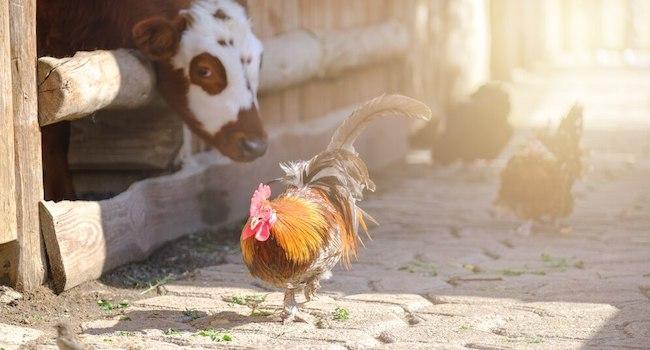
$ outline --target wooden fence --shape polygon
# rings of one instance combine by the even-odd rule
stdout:
[[[45,242],[55,290],[65,290],[127,262],[143,258],[164,243],[195,231],[209,229],[243,217],[252,186],[260,179],[277,175],[277,161],[307,157],[322,148],[334,127],[360,102],[386,92],[400,92],[422,99],[440,111],[469,92],[487,77],[487,1],[455,0],[248,0],[249,9],[255,32],[265,44],[265,65],[262,72],[260,108],[270,134],[270,151],[263,159],[251,164],[233,164],[218,157],[183,128],[182,123],[155,98],[152,70],[125,51],[82,53],[71,59],[40,58],[36,73],[34,0],[9,0],[9,6],[0,5],[0,73],[10,70],[12,75],[0,74],[0,140],[0,190],[2,194],[0,221],[7,229],[0,233],[0,281],[9,280],[20,289],[30,289],[46,281]],[[70,156],[78,191],[100,192],[111,197],[102,201],[43,202],[40,150],[39,117],[41,125],[74,119]],[[374,126],[359,143],[359,150],[372,168],[384,166],[403,157],[406,146],[406,127],[394,121],[387,121]],[[110,95],[102,96],[78,77],[81,71],[99,66],[105,75],[98,80]],[[124,74],[110,66],[117,63],[131,67],[137,83],[110,89],[115,74]],[[81,59],[88,63],[80,70],[65,69]],[[117,106],[131,110],[108,110]],[[82,89],[89,94],[74,94]]]

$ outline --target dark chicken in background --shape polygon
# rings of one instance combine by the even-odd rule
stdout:
[[[320,280],[329,278],[333,267],[341,260],[348,266],[351,258],[356,257],[360,226],[367,232],[365,219],[374,220],[355,204],[362,199],[364,189],[374,191],[375,186],[369,177],[367,168],[354,149],[353,142],[371,121],[384,116],[403,116],[429,120],[431,112],[427,106],[416,100],[398,95],[376,97],[362,106],[343,122],[335,132],[328,147],[310,160],[280,164],[286,175],[279,180],[286,185],[286,190],[276,198],[271,199],[271,188],[267,185],[261,184],[251,199],[250,216],[242,232],[240,243],[244,262],[252,275],[278,288],[284,289],[284,322],[295,320],[309,321],[308,317],[300,312],[294,295],[302,290],[308,302],[320,287]]]
[[[510,96],[504,85],[497,82],[491,82],[483,85],[465,101],[452,108],[446,120],[444,130],[439,133],[437,124],[430,123],[415,134],[411,139],[412,144],[419,148],[430,148],[432,152],[432,159],[434,164],[448,165],[454,162],[470,163],[479,160],[493,160],[498,156],[508,143],[513,133],[513,129],[508,120],[511,109]]]
[[[547,220],[555,224],[557,219],[568,217],[572,213],[574,202],[572,188],[575,181],[581,177],[583,169],[582,158],[583,153],[580,144],[583,128],[583,107],[576,103],[562,120],[555,133],[551,133],[548,129],[529,142],[526,146],[510,158],[501,174],[501,185],[495,202],[496,206],[511,211],[519,218],[527,221],[526,230],[530,230],[532,223],[542,223]]]

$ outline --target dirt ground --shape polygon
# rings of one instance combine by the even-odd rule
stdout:
[[[166,245],[144,261],[123,266],[103,276],[101,280],[86,283],[57,295],[46,285],[23,295],[23,299],[8,305],[0,303],[0,323],[31,327],[54,334],[53,326],[57,320],[66,319],[74,329],[78,330],[81,323],[98,318],[115,316],[123,313],[123,309],[105,311],[98,306],[98,301],[105,300],[115,303],[124,302],[131,303],[157,294],[157,286],[172,280],[186,278],[196,269],[225,263],[225,257],[231,252],[238,249],[239,225],[233,225],[217,231],[197,233]]]

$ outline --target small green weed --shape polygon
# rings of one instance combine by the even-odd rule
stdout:
[[[109,300],[101,299],[97,301],[97,303],[101,310],[108,311],[119,309],[127,308],[129,306],[128,302],[124,301],[116,304],[114,304]]]
[[[251,310],[251,316],[267,316],[271,314],[270,312],[266,311],[260,309],[261,304],[266,301],[268,294],[250,294],[248,295],[234,295],[229,298],[225,299],[225,301],[235,304],[248,306]]]
[[[438,275],[437,269],[435,265],[431,263],[418,260],[416,260],[408,264],[397,269],[401,271],[406,271],[410,273],[414,273],[423,274],[432,277],[434,277]]]
[[[541,256],[542,261],[544,262],[547,267],[555,268],[563,270],[567,269],[569,267],[569,263],[567,258],[561,257],[553,257],[547,253],[543,253]]]
[[[476,265],[472,264],[463,264],[462,267],[467,270],[473,273],[482,273],[483,271],[483,269]]]
[[[542,338],[538,337],[527,337],[523,340],[527,343],[532,344],[536,344],[543,343],[544,341]]]
[[[115,333],[117,334],[115,335],[120,336],[135,336],[135,332],[125,331],[119,331]]]
[[[168,275],[162,278],[156,279],[152,281],[148,282],[148,287],[140,293],[142,295],[147,293],[174,280],[175,280],[175,276],[172,274],[168,274]]]
[[[211,328],[209,329],[202,330],[197,333],[197,335],[210,338],[213,341],[219,342],[224,341],[231,341],[233,340],[233,336],[229,333],[221,331],[219,331]]]
[[[512,276],[517,277],[523,275],[529,274],[530,275],[545,275],[546,273],[545,271],[539,270],[531,270],[527,268],[521,269],[517,269],[505,268],[507,269],[503,269],[496,271],[499,273],[505,276]]]
[[[339,321],[344,321],[349,319],[350,313],[346,308],[338,307],[337,307],[332,314],[333,319]]]

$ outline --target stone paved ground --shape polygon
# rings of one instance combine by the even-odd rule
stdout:
[[[497,174],[505,159],[486,166],[440,169],[421,164],[392,169],[378,180],[380,191],[363,203],[363,207],[383,223],[372,231],[375,240],[367,242],[360,258],[349,271],[337,270],[318,300],[307,304],[307,310],[319,319],[318,325],[298,324],[282,325],[272,313],[281,305],[281,294],[266,289],[248,276],[237,253],[229,257],[228,264],[200,269],[192,277],[160,287],[158,296],[136,302],[118,318],[97,320],[83,324],[83,342],[102,349],[250,348],[377,349],[528,349],[650,348],[650,133],[638,130],[612,133],[589,132],[584,141],[591,150],[588,175],[576,188],[577,208],[562,230],[542,229],[527,237],[516,232],[517,221],[496,215],[490,208],[498,185]],[[268,295],[253,317],[249,306],[239,304],[248,295]],[[0,327],[0,335],[14,335],[13,346],[38,335]],[[349,311],[348,320],[334,319],[336,307]],[[48,339],[42,349],[53,349],[53,341]],[[212,328],[222,333],[200,332]],[[227,335],[230,341],[216,341]]]

